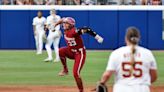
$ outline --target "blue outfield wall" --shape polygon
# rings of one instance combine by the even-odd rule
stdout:
[[[102,44],[98,44],[94,38],[86,34],[82,36],[84,40],[85,45],[87,49],[115,49],[121,46],[125,45],[124,38],[124,37],[127,27],[131,26],[135,26],[139,28],[140,29],[141,37],[142,35],[140,44],[145,47],[152,49],[164,49],[164,42],[162,39],[162,11],[157,11],[137,10],[133,10],[135,11],[129,10],[78,10],[61,10],[57,13],[63,17],[70,16],[75,18],[77,23],[76,24],[77,27],[88,26],[90,27],[99,34],[104,37],[104,43]],[[32,21],[35,16],[36,16],[37,12],[36,10],[0,10],[0,49],[34,49],[35,47],[34,36],[33,38]],[[66,45],[63,36],[60,42],[60,46],[64,46]],[[49,11],[44,9],[43,14],[46,18],[49,15]]]
[[[123,39],[125,35],[126,31],[126,29],[130,26],[134,26],[138,28],[138,29],[142,31],[140,32],[142,36],[141,39],[140,44],[145,47],[148,47],[147,42],[148,38],[147,40],[147,32],[148,34],[147,30],[148,32],[147,27],[148,26],[147,23],[148,19],[147,18],[148,14],[147,16],[147,12],[143,11],[131,11],[129,14],[129,11],[120,11],[119,14],[119,37],[118,35],[119,39],[119,46],[125,45],[124,39]]]
[[[162,27],[162,12],[158,11],[159,12],[155,11],[148,12],[149,16],[148,17],[148,26],[149,24],[148,29],[148,47],[151,49],[160,49],[158,50],[163,49],[164,49],[164,40],[162,40],[162,31],[161,33]]]

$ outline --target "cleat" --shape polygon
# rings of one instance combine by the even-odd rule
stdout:
[[[60,61],[60,59],[56,59],[52,62],[56,62],[55,63]]]
[[[53,60],[51,58],[47,58],[43,61],[46,62],[51,62]]]
[[[36,55],[38,55],[42,54],[42,52],[37,52]]]
[[[57,75],[62,76],[68,75],[68,71],[61,70],[63,71],[59,72],[60,73]]]

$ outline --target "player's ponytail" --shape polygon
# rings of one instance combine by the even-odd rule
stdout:
[[[134,56],[136,52],[135,46],[138,45],[140,37],[140,34],[137,28],[133,27],[129,27],[127,30],[126,36],[126,40],[131,44],[131,65],[132,65],[131,69],[132,67],[131,72],[133,69],[133,67],[135,63],[135,59]]]

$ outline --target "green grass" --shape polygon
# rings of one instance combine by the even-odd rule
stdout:
[[[3,50],[1,51],[0,52],[0,85],[54,85],[61,86],[59,85],[66,86],[74,86],[75,84],[74,77],[73,79],[72,73],[72,69],[74,61],[70,60],[68,60],[69,71],[70,71],[68,76],[62,77],[57,76],[58,72],[62,69],[61,63],[51,63],[53,62],[46,63],[42,61],[47,57],[46,52],[45,52],[41,55],[35,55],[35,51],[7,51]],[[87,85],[95,85],[95,84],[100,78],[106,67],[106,66],[110,52],[106,51],[105,52],[101,51],[88,51],[87,53],[87,57],[85,65],[83,69],[82,70],[81,75],[84,81],[84,84]],[[155,51],[157,52],[153,52],[157,60],[158,66],[158,70],[159,76],[158,81],[154,84],[157,85],[164,85],[164,52],[159,52]],[[111,79],[110,83],[114,82]]]

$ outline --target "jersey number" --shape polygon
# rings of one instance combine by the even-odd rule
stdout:
[[[69,46],[76,46],[77,44],[75,40],[69,40],[68,42]]]
[[[140,61],[136,62],[135,63],[132,69],[128,68],[127,67],[127,66],[131,66],[131,63],[129,62],[124,62],[122,63],[122,67],[123,73],[124,71],[123,77],[127,78],[132,76],[137,77],[135,78],[141,77],[143,72],[141,68],[137,68],[136,66],[138,65],[142,65],[142,62],[138,62]],[[133,69],[133,73],[132,71]],[[137,72],[137,73],[136,74],[136,72]]]

